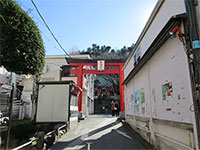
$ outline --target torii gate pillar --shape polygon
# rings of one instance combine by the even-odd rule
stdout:
[[[120,100],[121,106],[120,104],[121,112],[122,113],[124,114],[120,114],[121,118],[123,115],[125,119],[125,104],[124,89],[124,85],[122,85],[122,84],[124,80],[124,71],[122,69],[124,65],[120,65],[119,68],[119,77],[120,91]]]
[[[83,65],[78,65],[78,70],[79,70],[77,74],[77,84],[82,90],[83,86]],[[82,110],[82,91],[81,91],[78,98],[79,98],[78,103],[78,111],[81,112]]]

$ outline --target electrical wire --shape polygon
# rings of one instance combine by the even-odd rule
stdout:
[[[40,30],[39,30],[44,37],[46,38],[49,43],[51,43],[52,46],[59,51],[60,54],[63,54],[63,51],[62,50],[57,48],[47,36]]]
[[[35,18],[39,23],[45,27],[46,27],[43,22],[41,22],[39,18],[30,11],[32,9],[28,8],[21,0],[17,2],[21,4],[20,5],[24,7],[25,10],[26,8],[27,14],[29,11],[32,16],[33,14],[33,18]],[[49,43],[57,50],[59,50],[57,51],[61,54],[63,54],[63,51],[55,46],[51,40],[47,37],[48,36],[44,34],[46,33],[43,33],[39,28],[40,33],[42,34],[44,38],[46,38]]]
[[[31,0],[31,1],[35,8],[40,17],[49,31],[57,43],[67,56],[69,56],[70,59],[71,57],[65,50],[61,45],[60,43],[55,36],[46,22],[40,12],[33,0]]]
[[[45,26],[44,23],[42,23],[38,17],[32,13],[32,10],[34,10],[29,8],[21,1],[23,0],[19,0],[18,3],[22,6],[23,6],[25,10],[26,8],[26,13],[28,14],[29,13],[33,15],[33,18],[34,16],[37,20],[39,22],[44,26]]]

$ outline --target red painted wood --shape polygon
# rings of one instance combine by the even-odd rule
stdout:
[[[70,66],[79,66],[80,64],[84,66],[97,66],[97,63],[70,63]],[[106,63],[105,66],[119,66],[125,64],[123,63]]]
[[[123,113],[125,111],[125,107],[124,92],[124,85],[122,85],[122,84],[124,80],[124,73],[122,69],[123,67],[123,65],[120,65],[119,69],[120,71],[119,76],[119,80],[120,84],[119,82],[120,86],[120,108],[122,109],[120,109]]]
[[[77,69],[72,69],[74,70],[70,70],[70,74],[78,74],[79,70]]]
[[[91,70],[85,70],[84,68],[83,73],[84,74],[119,74],[119,69],[108,69],[103,71]]]
[[[124,80],[124,73],[122,69],[124,65],[124,63],[106,63],[105,66],[118,66],[118,68],[116,69],[107,69],[103,71],[91,70],[89,70],[83,69],[83,66],[97,66],[97,63],[70,63],[70,66],[77,66],[77,69],[70,70],[70,74],[77,74],[77,84],[82,90],[83,84],[83,74],[119,74],[120,93],[120,107],[122,112],[126,111],[125,110],[124,90],[124,85],[122,85],[122,84]],[[78,109],[80,113],[82,110],[82,92],[81,90],[79,97]]]
[[[108,69],[104,71],[90,70],[83,69],[83,74],[119,74],[119,69]],[[79,69],[72,69],[74,70],[70,70],[70,74],[77,74],[79,71]]]
[[[83,87],[83,67],[84,66],[80,65],[78,67],[79,72],[78,70],[77,75],[77,84],[82,90]],[[81,112],[82,110],[82,91],[81,91],[79,95],[78,107],[78,111]]]

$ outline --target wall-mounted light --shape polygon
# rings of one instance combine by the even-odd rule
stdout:
[[[175,37],[177,36],[175,35],[177,35],[180,41],[183,42],[183,34],[182,34],[179,26],[175,26],[177,27],[173,28],[173,30],[169,32],[169,34],[172,38]]]

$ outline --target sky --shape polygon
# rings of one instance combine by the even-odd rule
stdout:
[[[110,46],[114,49],[120,49],[124,46],[130,46],[136,42],[144,27],[152,11],[156,4],[157,0],[34,0],[34,1],[43,17],[50,28],[60,43],[67,53],[80,50],[86,50],[94,44]],[[33,5],[30,0],[16,0],[20,5],[36,23],[41,33],[45,48],[46,55],[63,55],[64,53],[52,36],[42,21]]]

